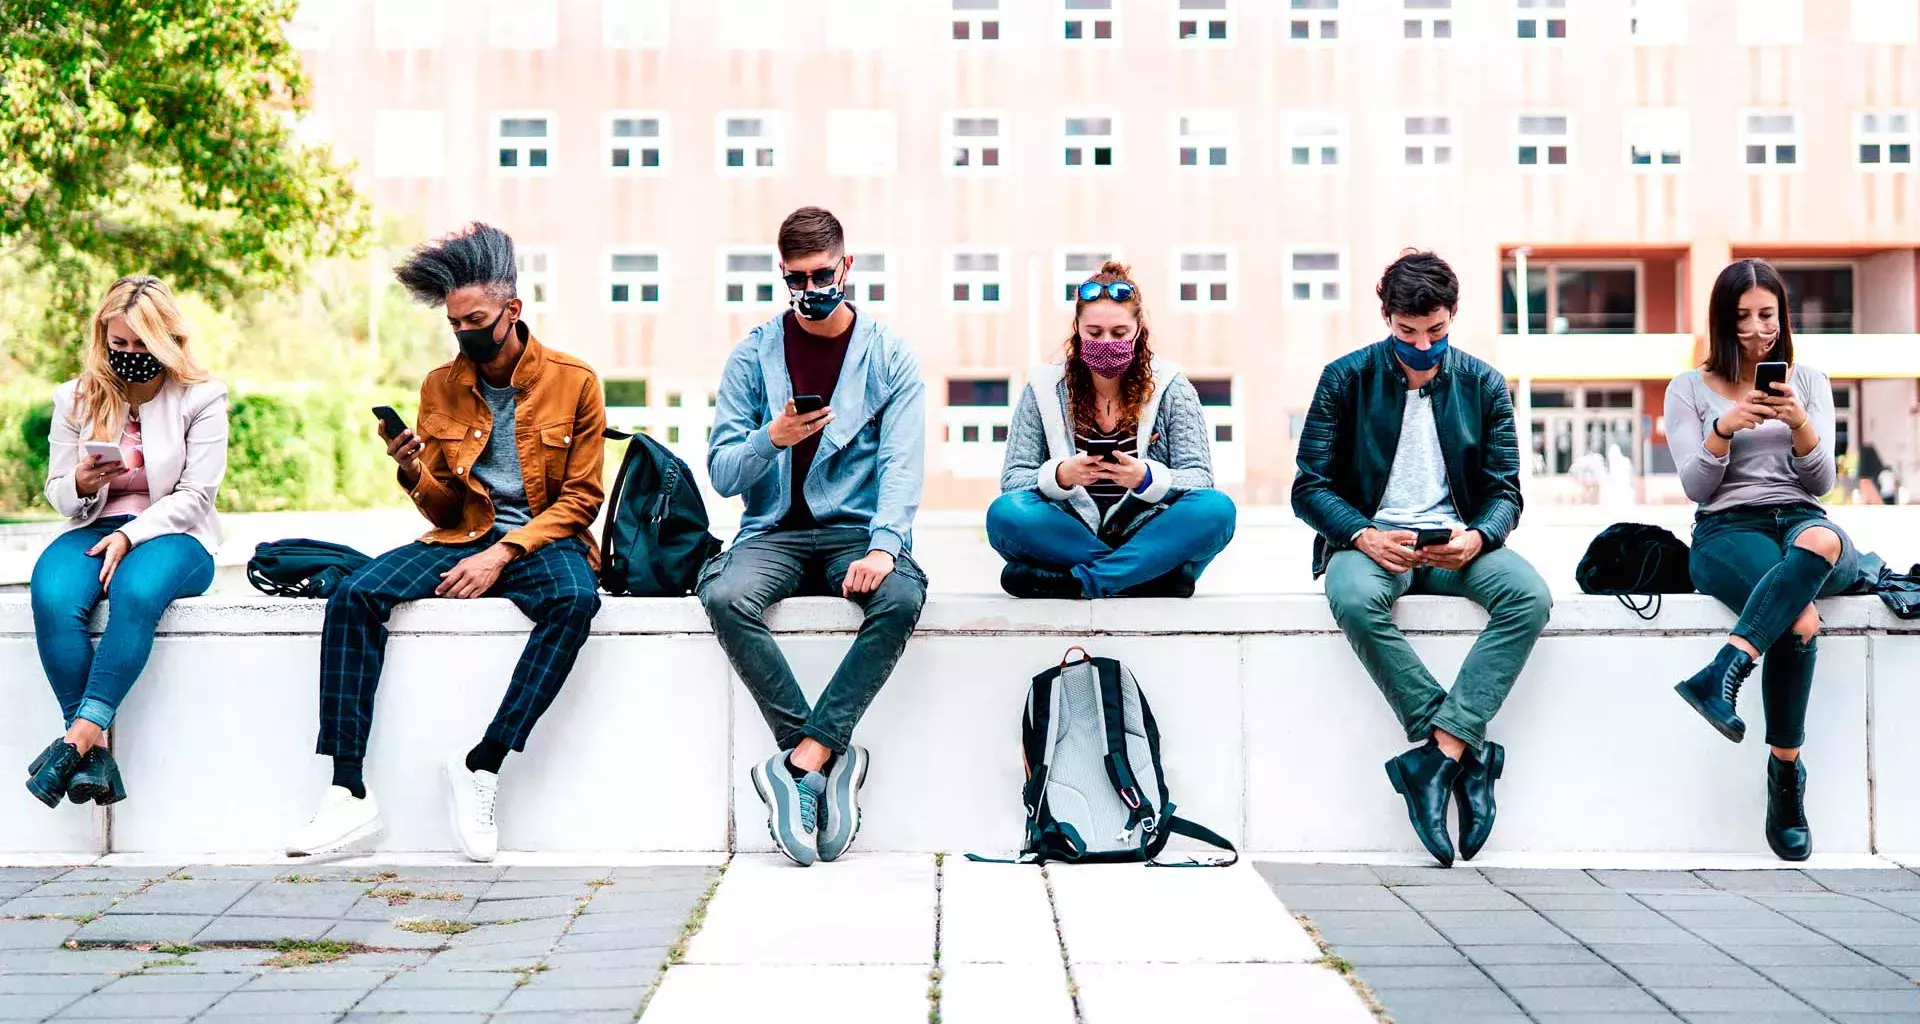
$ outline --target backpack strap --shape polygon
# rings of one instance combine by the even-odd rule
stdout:
[[[1146,867],[1227,867],[1238,861],[1237,849],[1231,842],[1206,827],[1174,814],[1174,807],[1170,802],[1158,822],[1158,843],[1162,846],[1171,835],[1178,835],[1193,839],[1227,852],[1227,858],[1210,857],[1205,859],[1187,856],[1183,862],[1169,862],[1147,858]]]
[[[1654,593],[1632,595],[1624,594],[1615,594],[1616,600],[1643,621],[1652,621],[1658,616],[1663,604],[1662,595]],[[1645,598],[1644,602],[1636,604],[1629,596],[1639,596]]]
[[[1101,711],[1107,751],[1106,764],[1107,774],[1116,794],[1130,810],[1126,828],[1131,830],[1154,815],[1151,799],[1141,789],[1131,766],[1125,739],[1124,702],[1118,663],[1111,659],[1090,659],[1098,681]]]

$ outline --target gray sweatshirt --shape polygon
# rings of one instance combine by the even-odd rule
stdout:
[[[1667,439],[1687,498],[1699,504],[1699,512],[1718,512],[1736,508],[1816,502],[1836,481],[1834,408],[1830,381],[1823,372],[1804,366],[1794,366],[1789,382],[1806,408],[1820,443],[1805,457],[1794,457],[1790,428],[1776,420],[1736,433],[1726,456],[1716,457],[1704,447],[1712,422],[1735,405],[1708,386],[1699,370],[1685,372],[1670,382],[1664,402]]]

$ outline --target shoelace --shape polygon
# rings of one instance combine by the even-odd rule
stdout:
[[[1793,795],[1788,807],[1787,822],[1787,827],[1803,828],[1807,826],[1804,804],[1805,779],[1796,769],[1793,790]]]
[[[1737,662],[1730,662],[1723,675],[1721,687],[1723,700],[1731,706],[1736,705],[1739,691],[1746,677],[1753,670],[1753,662],[1749,660],[1743,667]]]
[[[817,831],[819,797],[814,791],[804,784],[800,784],[795,786],[798,792],[801,827],[806,831]]]
[[[475,788],[477,792],[478,800],[476,808],[476,816],[482,827],[491,828],[495,826],[495,805],[497,793],[497,789],[475,783]]]

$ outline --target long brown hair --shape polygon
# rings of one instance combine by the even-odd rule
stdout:
[[[1771,292],[1777,300],[1779,329],[1773,347],[1765,359],[1792,363],[1794,358],[1788,292],[1784,281],[1773,267],[1763,260],[1750,258],[1732,262],[1719,274],[1710,292],[1708,317],[1709,337],[1708,354],[1703,368],[1729,382],[1739,381],[1742,373],[1744,353],[1738,339],[1739,303],[1747,291],[1757,287]]]
[[[1133,295],[1121,304],[1132,312],[1136,325],[1134,358],[1120,379],[1121,413],[1118,426],[1138,431],[1141,412],[1153,393],[1152,352],[1149,343],[1149,331],[1139,288],[1126,264],[1109,260],[1089,280],[1103,284],[1124,282],[1134,287]],[[1070,405],[1076,432],[1098,430],[1095,387],[1091,371],[1080,358],[1081,343],[1079,321],[1081,311],[1090,303],[1076,295],[1074,329],[1066,344],[1066,375]],[[1113,301],[1103,293],[1096,301]]]
[[[129,411],[126,385],[109,366],[109,321],[121,316],[171,379],[185,385],[200,384],[209,378],[190,353],[188,331],[182,314],[168,286],[156,276],[138,275],[119,278],[108,290],[91,321],[76,390],[74,411],[75,424],[94,440],[117,440],[125,427]]]

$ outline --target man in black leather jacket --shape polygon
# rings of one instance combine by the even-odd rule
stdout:
[[[1447,342],[1460,291],[1455,273],[1435,254],[1409,251],[1388,267],[1377,289],[1391,337],[1336,360],[1323,370],[1299,445],[1292,501],[1295,513],[1316,530],[1314,574],[1323,575],[1333,615],[1416,747],[1387,761],[1386,770],[1424,847],[1444,866],[1451,866],[1455,851],[1447,830],[1447,805],[1456,796],[1460,800],[1461,857],[1471,859],[1490,836],[1495,810],[1492,786],[1504,767],[1504,748],[1486,739],[1486,727],[1501,706],[1549,618],[1551,595],[1536,570],[1504,544],[1520,516],[1519,457],[1513,413],[1504,375]],[[1491,620],[1473,646],[1450,693],[1439,685],[1392,621],[1393,602],[1408,592],[1464,596],[1487,609]]]

